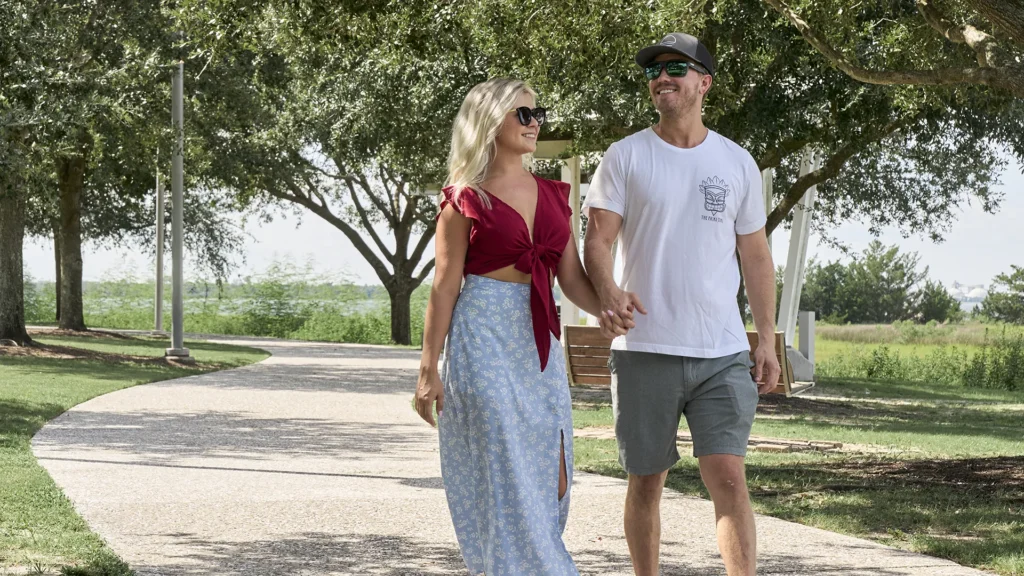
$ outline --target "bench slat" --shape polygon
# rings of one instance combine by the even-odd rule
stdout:
[[[570,356],[570,365],[575,366],[602,367],[607,369],[608,357],[606,356]]]
[[[599,347],[587,346],[569,346],[569,357],[599,357],[607,359],[610,355],[610,350],[607,346],[603,348]]]
[[[602,336],[599,329],[595,327],[577,326],[565,326],[565,333],[567,344],[571,346],[597,346],[606,349],[610,348],[611,340]]]

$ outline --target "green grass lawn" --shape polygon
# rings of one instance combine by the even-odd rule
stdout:
[[[844,442],[852,450],[834,453],[750,453],[747,460],[748,480],[756,512],[953,560],[1008,576],[1024,576],[1024,391],[1008,392],[906,382],[894,383],[833,379],[819,382],[814,397],[764,399],[752,432],[759,436]],[[576,438],[576,464],[579,469],[623,478],[614,440]],[[575,425],[580,428],[613,425],[610,407],[590,394],[576,394]],[[670,471],[668,485],[680,492],[707,498],[694,458],[687,455]]]
[[[161,357],[167,345],[166,340],[93,336],[40,336],[36,340],[45,345],[88,350],[95,353],[85,357],[71,358],[36,356],[0,356],[0,570],[16,567],[39,573],[63,566],[69,576],[112,576],[131,573],[87,526],[31,453],[30,442],[33,435],[48,421],[74,406],[99,395],[136,385],[250,364],[265,358],[268,354],[255,349],[201,342],[185,342],[197,362],[196,366],[182,367],[106,355]]]

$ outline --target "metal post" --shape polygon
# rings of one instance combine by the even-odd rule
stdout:
[[[172,81],[172,126],[174,133],[174,146],[172,156],[172,172],[171,176],[172,194],[172,347],[166,350],[166,355],[172,357],[179,361],[193,361],[183,343],[183,191],[183,149],[184,145],[183,128],[183,62],[179,61],[177,69]]]
[[[773,181],[774,171],[772,168],[768,168],[762,171],[762,190],[766,216],[770,215],[773,208],[772,204],[773,200]],[[772,235],[768,233],[767,238],[769,249],[771,249],[772,243]]]
[[[802,355],[812,364],[815,362],[815,311],[801,311],[798,316],[799,320],[799,349]]]
[[[562,169],[561,180],[570,184],[570,192],[569,201],[572,212],[571,223],[571,229],[572,237],[578,248],[581,225],[580,207],[581,165],[580,156],[574,156],[565,160]],[[565,297],[561,299],[561,315],[560,322],[564,325],[579,325],[579,308]]]
[[[155,316],[155,333],[164,334],[163,323],[164,277],[164,237],[165,233],[164,216],[164,191],[160,177],[159,169],[157,169],[156,182],[156,279],[154,312]]]

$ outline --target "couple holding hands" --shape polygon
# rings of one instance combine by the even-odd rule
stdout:
[[[436,271],[427,308],[416,407],[421,416],[433,426],[436,408],[442,472],[449,508],[463,558],[472,576],[575,575],[579,573],[561,538],[568,515],[573,472],[572,409],[553,288],[556,277],[564,297],[600,320],[602,333],[614,338],[609,366],[619,460],[629,476],[623,526],[636,575],[658,575],[661,494],[669,468],[679,460],[676,439],[680,418],[685,414],[703,480],[714,502],[719,549],[729,576],[751,576],[756,572],[756,536],[743,462],[759,394],[773,389],[781,371],[774,351],[774,269],[764,229],[766,220],[759,169],[748,151],[703,125],[701,103],[714,82],[715,66],[709,51],[692,35],[672,33],[635,54],[660,117],[658,124],[610,145],[594,175],[583,208],[588,216],[583,265],[570,231],[569,184],[535,177],[526,166],[547,115],[525,82],[495,78],[472,88],[456,116],[436,235]],[[745,328],[735,298],[740,282],[738,251],[760,344],[751,363]],[[611,248],[617,238],[623,263],[622,288],[613,279]]]

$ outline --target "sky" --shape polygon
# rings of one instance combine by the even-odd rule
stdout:
[[[1010,162],[1001,177],[1004,200],[997,214],[986,214],[977,206],[965,206],[942,243],[936,244],[926,238],[914,237],[904,239],[896,229],[885,229],[879,238],[885,245],[898,244],[902,251],[919,253],[921,265],[929,268],[930,277],[949,287],[954,283],[989,286],[994,275],[1009,271],[1011,263],[1024,267],[1024,177],[1021,164]],[[259,273],[275,261],[310,262],[316,272],[365,284],[380,284],[372,269],[339,231],[312,214],[298,218],[282,211],[268,224],[253,218],[244,224],[247,237],[244,262],[239,262],[235,276]],[[153,257],[141,251],[129,249],[107,249],[87,243],[83,248],[84,276],[86,281],[133,274],[139,278],[150,277],[154,268]],[[26,242],[25,250],[26,268],[35,279],[52,281],[55,277],[52,240]],[[862,251],[874,239],[865,224],[850,222],[833,231],[835,238],[856,252]],[[841,252],[821,244],[818,235],[811,235],[807,255],[822,261],[845,259]],[[777,230],[772,237],[773,256],[777,264],[785,264],[788,255],[789,231]],[[431,244],[424,259],[432,257],[434,248]],[[170,273],[169,252],[165,263]],[[186,260],[186,278],[191,267]]]

